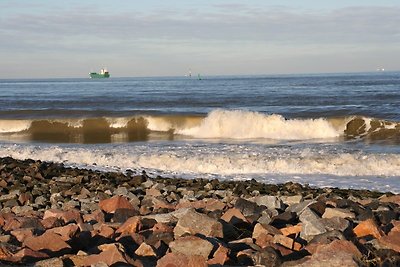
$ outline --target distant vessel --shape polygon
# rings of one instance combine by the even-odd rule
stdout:
[[[100,73],[94,72],[90,72],[89,75],[90,78],[109,78],[110,76],[110,75],[107,69],[102,68],[100,71]]]

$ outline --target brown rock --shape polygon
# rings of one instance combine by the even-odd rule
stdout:
[[[273,239],[273,242],[281,245],[292,250],[299,251],[301,248],[301,244],[300,244],[296,242],[291,238],[283,235],[275,235]]]
[[[130,218],[116,230],[116,233],[125,234],[130,234],[135,233],[141,228],[140,217],[135,216]]]
[[[66,211],[59,210],[53,209],[49,209],[51,210],[46,210],[43,216],[43,220],[53,217],[60,219],[62,219],[66,224],[72,222],[78,223],[82,221],[81,215],[79,210],[73,209]]]
[[[355,214],[352,212],[346,209],[336,208],[326,208],[324,214],[323,212],[322,218],[328,218],[339,217],[344,219],[347,218],[355,218]]]
[[[219,244],[218,248],[217,249],[214,253],[212,258],[209,260],[207,262],[208,265],[225,265],[226,262],[229,261],[229,254],[230,250],[227,248]]]
[[[398,231],[393,231],[393,228],[392,231],[386,236],[381,237],[378,241],[381,246],[391,249],[399,253],[400,253],[400,232]]]
[[[12,257],[13,255],[9,249],[5,246],[4,245],[0,245],[0,260],[6,260]]]
[[[24,240],[24,246],[36,251],[44,250],[53,252],[57,252],[72,248],[63,240],[63,239],[60,235],[50,232],[46,232],[40,236],[35,236],[29,237]]]
[[[146,195],[149,196],[155,196],[153,197],[161,196],[161,192],[157,189],[153,188],[148,188],[150,189],[146,189]]]
[[[134,210],[134,208],[132,204],[130,203],[128,199],[122,196],[114,196],[114,197],[100,201],[99,204],[100,209],[108,213],[113,213],[118,209],[129,209]]]
[[[396,195],[390,196],[382,196],[379,200],[382,202],[386,202],[386,203],[388,202],[397,203],[395,204],[400,205],[400,194]]]
[[[300,233],[302,229],[302,224],[300,223],[298,224],[293,226],[289,226],[284,228],[279,229],[282,233],[284,236],[288,236],[293,234],[297,234],[296,235]]]
[[[155,251],[153,247],[149,245],[144,242],[142,243],[141,243],[139,247],[135,252],[136,255],[144,257],[155,257],[157,256]]]
[[[60,258],[50,258],[52,259],[47,259],[39,261],[35,263],[34,267],[63,267],[64,265],[63,260]]]
[[[153,233],[157,233],[168,232],[172,233],[173,232],[173,228],[167,224],[163,223],[161,223],[157,222],[153,227],[152,229]]]
[[[15,237],[19,242],[23,242],[27,237],[32,237],[33,235],[33,229],[29,228],[21,228],[23,229],[18,229],[11,231],[11,235]]]
[[[112,238],[113,234],[114,236],[115,230],[113,228],[105,224],[101,224],[99,228],[97,230],[95,234],[96,235],[101,236],[105,238]]]
[[[110,266],[115,264],[116,266],[124,264],[128,264],[128,260],[126,256],[122,246],[119,244],[106,244],[108,245],[99,246],[99,248],[103,251],[99,254],[86,256],[81,259],[81,264],[84,266],[90,266],[95,264],[104,263]]]
[[[178,253],[183,254],[189,256],[195,255],[199,255],[207,259],[208,259],[209,256],[213,248],[213,245],[208,241],[203,239],[196,236],[184,236],[186,237],[181,237],[170,243],[169,246],[172,252],[174,253]]]
[[[174,253],[168,253],[157,262],[157,267],[184,267],[182,266],[189,267],[207,267],[206,259],[203,257],[198,255],[194,255],[190,256],[182,254]]]
[[[23,248],[12,256],[12,257],[7,260],[15,263],[22,262],[28,260],[33,261],[31,260],[36,260],[45,259],[49,257],[46,253],[41,252],[32,250],[32,249],[27,248]]]
[[[221,201],[216,199],[211,198],[207,198],[205,199],[191,202],[187,200],[181,199],[179,203],[176,207],[176,209],[186,208],[203,209],[209,211],[222,210],[224,209],[226,205]]]
[[[93,212],[92,213],[83,215],[83,218],[84,222],[90,222],[94,221],[100,223],[104,223],[105,221],[104,213],[100,210],[97,210]]]
[[[48,217],[48,218],[41,220],[41,222],[45,229],[48,229],[61,226],[64,225],[64,220],[60,219],[56,217]]]
[[[69,225],[53,228],[46,231],[49,232],[57,234],[63,239],[61,240],[67,241],[71,239],[77,233],[79,229],[78,225],[74,224],[67,224]]]
[[[175,238],[179,237],[185,234],[195,235],[197,234],[201,234],[205,236],[216,237],[223,237],[222,224],[216,220],[211,218],[204,214],[201,214],[197,212],[192,210],[188,210],[178,221],[174,229]]]
[[[247,223],[247,221],[246,217],[242,214],[240,210],[236,208],[231,208],[226,211],[221,218],[223,220],[228,223],[230,223],[234,225],[236,224],[243,223]]]
[[[377,225],[373,219],[369,219],[359,223],[353,230],[355,234],[357,237],[372,236],[378,239],[381,237],[382,237],[383,234],[381,230],[379,230]]]
[[[252,236],[253,239],[255,239],[255,244],[256,244],[262,248],[268,247],[273,241],[273,236],[277,234],[282,234],[282,232],[278,229],[270,225],[265,225],[258,223],[257,223],[254,228]]]

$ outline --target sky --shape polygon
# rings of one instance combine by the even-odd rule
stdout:
[[[90,71],[98,71],[103,67],[107,67],[113,77],[170,76],[183,76],[189,72],[205,75],[258,75],[304,73],[357,72],[374,71],[378,68],[395,71],[400,69],[400,0],[338,0],[332,1],[310,0],[253,0],[245,1],[203,0],[136,1],[118,0],[109,1],[75,0],[64,1],[44,0],[0,0],[0,79],[17,78],[59,78],[87,77]]]

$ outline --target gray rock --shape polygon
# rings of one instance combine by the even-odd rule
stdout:
[[[322,218],[330,218],[334,217],[347,218],[355,218],[355,214],[352,212],[346,209],[336,208],[326,208],[324,213],[322,216]]]
[[[213,245],[208,241],[204,239],[200,238],[196,236],[185,236],[187,237],[182,237],[177,239],[169,244],[169,247],[173,253],[179,253],[190,256],[194,255],[198,255],[202,256],[207,259],[213,249]]]
[[[337,230],[343,232],[345,232],[350,227],[350,223],[348,220],[338,217],[334,217],[332,218],[322,218],[320,221],[328,231]]]
[[[199,234],[210,237],[223,237],[223,230],[222,225],[219,221],[215,220],[204,214],[199,213],[191,209],[190,209],[179,219],[174,229],[174,234],[175,238],[179,237],[185,234],[189,234],[194,235]]]
[[[125,187],[118,187],[118,188],[114,190],[113,195],[127,196],[128,192],[127,188]]]
[[[289,206],[295,204],[299,204],[303,199],[302,195],[296,195],[294,196],[281,196],[280,198],[284,204]]]
[[[249,199],[249,201],[252,201],[256,203],[260,206],[264,206],[268,208],[269,209],[278,209],[283,210],[285,206],[284,205],[282,201],[282,200],[275,196],[271,196],[265,195],[264,196],[260,196],[254,197]]]
[[[312,239],[315,236],[326,232],[326,230],[324,224],[319,220],[321,220],[319,216],[317,214],[307,207],[304,210],[300,215],[299,218],[300,220],[303,224],[302,230],[300,235],[303,239],[308,240]]]
[[[304,201],[297,204],[293,204],[288,207],[287,207],[285,211],[294,212],[299,215],[301,213],[310,205],[316,203],[316,201],[314,200],[304,200]]]
[[[64,266],[63,262],[61,258],[49,258],[51,259],[47,259],[36,262],[33,266],[36,267],[62,267]]]

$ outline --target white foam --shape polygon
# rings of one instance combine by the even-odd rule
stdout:
[[[29,129],[29,128],[31,125],[31,121],[29,120],[0,120],[0,133],[11,133],[20,132]]]
[[[109,124],[111,128],[123,128],[127,127],[128,121],[132,119],[128,117],[123,117],[119,118],[117,117],[115,118],[106,118],[106,120]]]
[[[283,140],[304,140],[326,138],[332,138],[339,137],[342,133],[334,128],[326,119],[303,119],[305,120],[295,119],[287,120],[280,115],[266,115],[261,113],[238,110],[231,111],[225,110],[214,110],[207,116],[199,126],[195,127],[177,130],[177,133],[191,136],[199,138],[220,138],[243,139],[265,138]]]

